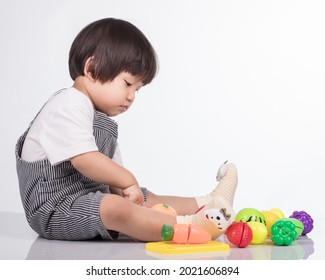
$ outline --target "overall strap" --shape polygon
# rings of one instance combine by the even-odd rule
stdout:
[[[51,99],[64,90],[66,89],[64,88],[62,89],[61,89],[54,93],[44,104],[33,119],[30,123],[27,130],[29,130],[32,125],[37,117],[45,106]]]

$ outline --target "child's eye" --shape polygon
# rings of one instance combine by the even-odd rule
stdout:
[[[130,83],[126,80],[124,80],[126,85],[129,87],[130,85],[131,87],[131,83]]]

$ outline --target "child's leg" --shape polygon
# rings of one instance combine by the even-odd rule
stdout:
[[[161,203],[165,203],[173,207],[176,211],[178,215],[189,215],[193,214],[197,211],[198,207],[195,198],[191,197],[169,196],[161,195],[157,195],[147,190],[147,199],[145,205],[147,207],[151,207],[156,204]]]
[[[186,216],[177,216],[176,218],[170,215],[145,207],[137,205],[122,197],[109,194],[102,199],[100,207],[100,215],[102,222],[107,229],[118,231],[136,239],[143,241],[161,241],[161,229],[164,224],[172,226],[177,223],[194,224],[202,226],[206,231],[210,233],[213,239],[214,239],[221,235],[231,223],[234,219],[233,210],[226,200],[218,199],[214,199],[202,210],[198,214]],[[219,217],[222,217],[222,226],[219,222]],[[218,215],[218,222],[214,223],[214,221]]]
[[[122,197],[121,196],[108,194],[102,200],[100,206],[100,215],[102,222],[107,229],[118,231],[138,240],[143,241],[161,241],[161,237],[160,232],[163,225],[165,224],[173,226],[176,222],[176,218],[172,216],[152,209],[137,205]]]
[[[226,174],[221,180],[215,189],[210,193],[205,196],[195,197],[189,197],[169,196],[157,195],[147,190],[147,200],[145,206],[147,207],[151,207],[156,204],[160,203],[164,203],[168,204],[174,208],[179,215],[189,215],[193,214],[201,207],[209,203],[214,199],[218,197],[221,197],[227,200],[232,207],[235,192],[237,187],[237,170],[234,164],[230,163]]]

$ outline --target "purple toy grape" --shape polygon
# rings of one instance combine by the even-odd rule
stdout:
[[[303,211],[294,211],[292,215],[288,217],[293,218],[294,218],[298,220],[303,223],[304,227],[304,229],[302,233],[302,235],[306,235],[308,233],[312,231],[313,227],[313,220],[309,214],[307,212]]]

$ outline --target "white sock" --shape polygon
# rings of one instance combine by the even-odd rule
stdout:
[[[195,199],[197,203],[199,208],[207,204],[215,198],[220,196],[221,197],[225,198],[230,204],[232,207],[233,203],[234,197],[237,186],[238,181],[237,172],[236,166],[234,164],[230,163],[229,165],[228,163],[228,168],[226,173],[214,190],[209,194],[205,196],[195,197]]]
[[[218,197],[213,199],[202,209],[197,213],[193,215],[179,216],[176,217],[177,224],[193,224],[197,225],[201,227],[211,235],[213,240],[217,238],[225,232],[235,219],[235,213],[231,206],[225,198]]]

